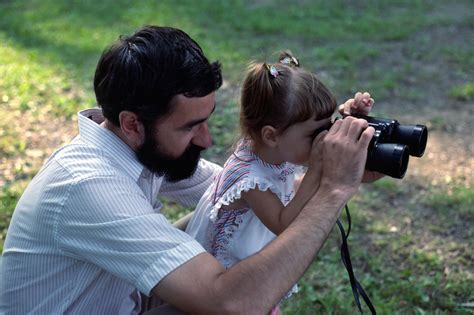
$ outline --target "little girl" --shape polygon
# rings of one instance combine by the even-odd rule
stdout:
[[[229,268],[241,260],[259,251],[285,229],[299,213],[315,191],[303,178],[297,192],[295,186],[295,171],[298,165],[308,165],[314,139],[319,132],[329,128],[331,118],[336,108],[336,101],[333,95],[317,77],[299,67],[299,62],[288,50],[280,53],[279,62],[274,64],[254,63],[250,65],[242,88],[240,122],[242,137],[235,150],[200,201],[186,231],[203,245],[205,249],[218,259],[225,268]],[[364,112],[368,112],[373,102],[368,93],[358,93],[352,102],[348,101],[340,110],[347,112],[352,107],[362,105]],[[321,170],[317,164],[312,163],[308,168],[305,176],[319,176]],[[278,313],[278,306],[271,313]],[[290,293],[297,291],[295,286]]]

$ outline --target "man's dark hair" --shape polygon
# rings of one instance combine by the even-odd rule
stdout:
[[[96,69],[94,80],[94,88],[97,102],[106,118],[119,127],[119,113],[124,110],[134,112],[143,123],[148,126],[160,118],[172,112],[172,98],[178,94],[182,94],[187,97],[202,97],[218,89],[222,84],[221,70],[219,62],[209,63],[200,46],[182,30],[167,27],[145,26],[130,36],[121,36],[118,41],[103,52]]]

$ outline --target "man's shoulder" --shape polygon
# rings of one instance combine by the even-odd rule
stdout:
[[[57,150],[49,160],[48,163],[56,163],[61,166],[64,170],[77,180],[93,177],[102,176],[114,176],[121,175],[123,171],[114,161],[114,157],[102,149],[80,141],[74,141]]]

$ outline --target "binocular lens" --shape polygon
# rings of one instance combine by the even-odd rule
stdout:
[[[400,179],[404,177],[408,167],[409,155],[420,157],[424,154],[427,142],[428,134],[427,126],[419,125],[401,125],[397,120],[358,115],[354,117],[365,119],[376,131],[369,145],[366,165],[366,169],[379,172],[392,177]],[[314,136],[321,130],[317,129]]]
[[[422,125],[398,125],[394,131],[393,136],[393,142],[405,144],[409,147],[409,154],[413,156],[420,157],[423,155],[426,147],[428,132],[426,127]]]
[[[379,172],[395,178],[403,178],[407,170],[409,158],[409,150],[408,146],[402,144],[382,143],[380,144],[376,144],[369,152],[366,165],[366,169]]]

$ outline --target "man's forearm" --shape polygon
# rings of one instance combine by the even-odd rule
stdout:
[[[375,132],[373,128],[369,127],[367,121],[346,116],[345,120],[337,120],[324,136],[324,142],[320,142],[313,146],[315,150],[322,144],[322,174],[318,190],[299,215],[279,237],[258,253],[242,261],[226,271],[210,254],[204,253],[191,260],[164,278],[154,291],[165,300],[185,310],[207,313],[232,313],[261,314],[272,308],[304,272],[323,245],[338,217],[342,208],[349,198],[357,192],[362,178],[367,154],[367,148]],[[191,280],[192,286],[186,286]]]
[[[259,253],[240,262],[224,273],[217,279],[218,291],[221,292],[223,298],[230,297],[234,298],[239,312],[261,314],[267,311],[279,301],[288,291],[295,282],[301,277],[323,245],[338,217],[343,206],[347,199],[341,198],[341,194],[334,192],[327,192],[319,191],[308,203],[300,214],[282,234]]]
[[[263,314],[269,311],[281,299],[303,274],[317,253],[321,248],[337,219],[344,204],[348,200],[349,194],[328,190],[320,189],[285,231],[260,252],[238,263],[226,271],[219,262],[208,253],[201,254],[179,267],[164,278],[154,289],[154,293],[164,300],[188,313],[207,314]]]

